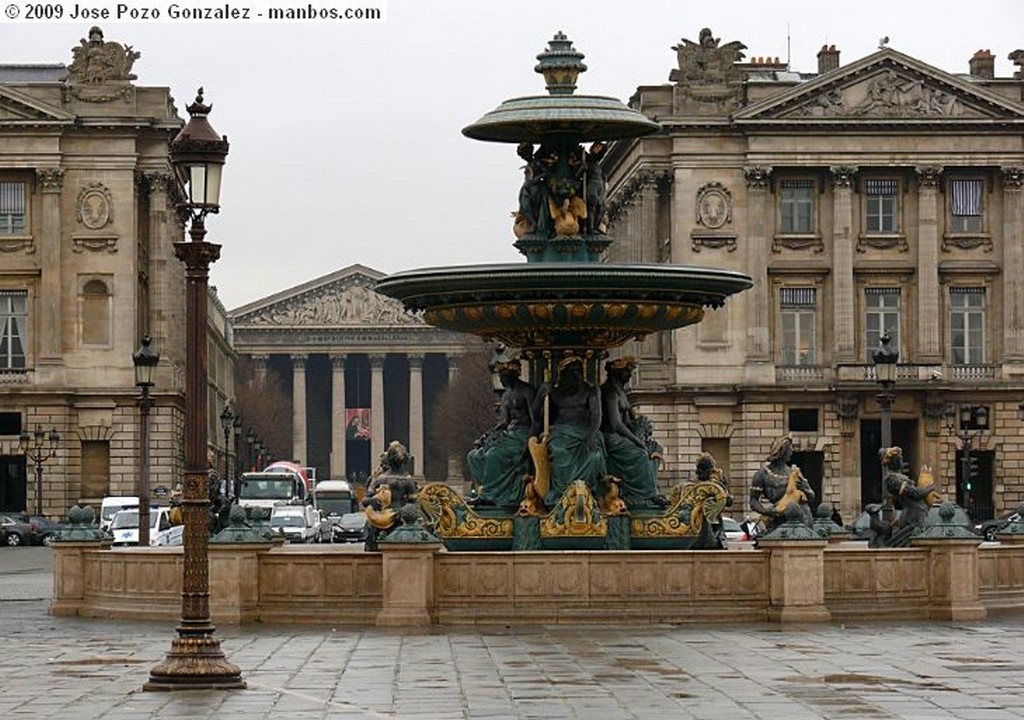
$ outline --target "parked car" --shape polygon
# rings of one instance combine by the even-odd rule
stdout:
[[[741,522],[727,516],[721,516],[722,527],[727,541],[732,542],[745,542],[753,539],[744,528]]]
[[[1022,521],[1019,513],[1014,512],[1002,518],[986,520],[975,526],[975,531],[987,541],[995,541],[997,533],[1001,532],[1011,523]]]
[[[338,542],[361,542],[365,540],[366,526],[366,515],[360,511],[353,513],[346,513],[342,515],[338,522],[333,525],[333,531],[332,540]]]
[[[43,516],[33,515],[17,514],[13,516],[15,520],[28,523],[35,528],[35,532],[29,538],[30,543],[35,544],[42,544],[49,545],[52,537],[57,531],[63,527],[63,524]]]
[[[179,524],[172,524],[170,510],[166,507],[154,507],[149,510],[150,530],[150,546],[160,546],[181,545],[183,541],[183,526]],[[136,507],[122,509],[115,513],[112,519],[110,527],[114,546],[131,546],[138,545],[139,539],[139,511]]]
[[[24,521],[16,515],[0,515],[0,528],[2,528],[2,543],[9,546],[17,546],[33,544],[40,542],[37,538],[37,527],[26,519]]]

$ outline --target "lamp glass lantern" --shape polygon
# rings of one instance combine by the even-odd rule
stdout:
[[[159,362],[160,355],[153,350],[151,346],[152,340],[148,335],[142,338],[140,347],[132,356],[135,374],[135,383],[138,388],[148,388],[154,385],[153,378],[155,370]]]
[[[203,103],[203,91],[200,87],[194,103],[187,107],[190,117],[188,122],[171,143],[171,161],[179,183],[185,195],[187,207],[199,217],[219,211],[222,172],[229,146],[226,137],[222,138],[212,127],[207,118],[212,106]]]

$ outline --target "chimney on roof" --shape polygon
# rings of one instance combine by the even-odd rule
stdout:
[[[969,69],[971,77],[977,77],[987,79],[994,79],[994,65],[995,59],[989,49],[980,50],[973,55],[969,62]]]
[[[838,68],[840,64],[840,51],[836,49],[836,45],[823,45],[817,56],[818,60],[818,74],[822,74]]]

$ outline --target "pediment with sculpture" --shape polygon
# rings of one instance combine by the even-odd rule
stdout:
[[[406,311],[400,302],[377,293],[374,288],[378,279],[363,274],[356,273],[316,286],[303,289],[290,297],[285,297],[254,308],[244,308],[231,315],[236,325],[259,325],[289,327],[346,327],[417,326],[425,324],[421,318]]]
[[[933,119],[946,123],[957,120],[1004,119],[1024,120],[1024,115],[1010,103],[986,91],[971,87],[969,83],[888,48],[838,70],[747,107],[733,116],[740,121],[779,120],[848,120],[854,122],[921,120]]]

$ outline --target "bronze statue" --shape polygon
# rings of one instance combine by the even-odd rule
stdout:
[[[751,510],[759,513],[766,518],[766,532],[770,532],[786,521],[786,508],[794,503],[798,505],[807,527],[813,526],[813,515],[809,504],[814,502],[815,494],[810,485],[797,466],[789,464],[793,450],[793,441],[788,435],[774,442],[765,462],[753,476],[749,497],[749,505]]]
[[[926,466],[922,468],[918,481],[914,481],[908,476],[909,469],[904,460],[901,447],[883,448],[879,453],[884,488],[892,499],[893,508],[900,510],[900,516],[891,522],[882,516],[882,506],[877,504],[870,505],[865,508],[870,517],[870,527],[874,534],[870,542],[872,547],[906,547],[912,537],[924,528],[930,507],[940,501],[930,469]]]
[[[652,504],[662,507],[667,506],[667,498],[658,494],[656,479],[650,453],[640,434],[627,394],[627,387],[636,366],[635,361],[631,356],[605,362],[606,380],[601,387],[601,429],[604,439],[608,473],[618,479],[619,491],[622,497],[630,507],[645,504]]]
[[[466,457],[474,481],[480,485],[480,495],[474,504],[514,508],[523,500],[524,486],[523,478],[528,470],[527,444],[533,422],[533,404],[535,392],[532,386],[520,378],[521,366],[519,359],[497,363],[494,368],[504,389],[501,398],[499,422],[476,441]]]
[[[400,511],[406,504],[415,504],[418,487],[408,471],[410,456],[404,445],[397,441],[392,441],[381,457],[381,466],[375,474],[368,487],[362,503],[367,517],[367,537],[365,545],[367,550],[376,550],[378,542],[382,536],[395,528],[400,522]]]

